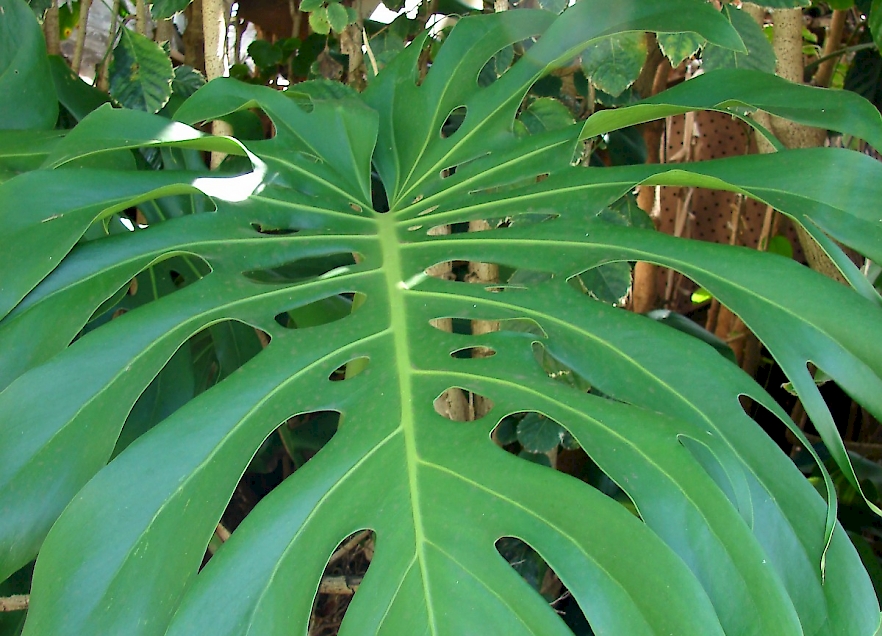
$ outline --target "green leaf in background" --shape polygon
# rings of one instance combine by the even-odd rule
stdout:
[[[851,8],[855,4],[854,0],[827,0],[826,4],[830,6],[831,9],[838,10],[843,10]]]
[[[0,0],[0,130],[21,129],[53,129],[58,116],[58,105],[42,32],[34,14],[24,3],[12,0]]]
[[[335,32],[340,33],[345,29],[349,22],[349,15],[345,7],[338,2],[329,2],[327,9],[327,15],[328,21],[331,27]]]
[[[603,210],[598,215],[599,218],[610,223],[647,229],[654,229],[654,225],[652,220],[648,214],[638,206],[636,198],[632,193],[628,193]]]
[[[133,407],[121,432],[115,448],[113,452],[114,456],[122,452],[134,441],[185,404],[195,396],[195,385],[191,351],[189,343],[177,351],[162,370],[141,395]]]
[[[747,53],[730,50],[711,44],[704,48],[701,56],[703,68],[707,71],[732,68],[757,70],[769,73],[774,73],[776,62],[776,57],[773,49],[759,24],[746,12],[730,4],[725,4],[723,8],[723,14],[727,16],[747,47]]]
[[[68,2],[60,2],[58,9],[59,38],[63,41],[71,37],[75,28],[78,26],[80,18],[80,8],[81,4],[80,0],[75,0]]]
[[[170,60],[161,47],[153,41],[129,29],[122,29],[119,42],[115,47],[109,75],[110,93],[113,98],[125,107],[150,113],[156,113],[165,105],[171,95],[172,90],[171,85],[174,78],[174,71]]]
[[[868,27],[875,43],[878,51],[882,51],[882,0],[873,0],[868,18]]]
[[[558,100],[548,97],[544,97],[533,100],[530,104],[519,116],[519,120],[529,134],[537,134],[543,132],[565,128],[573,124],[574,120],[572,115],[568,108]]]
[[[50,154],[54,151],[55,147],[64,135],[64,131],[44,130],[42,131],[0,131],[0,182],[7,180],[18,174],[39,168]]]
[[[735,354],[729,345],[721,339],[684,315],[664,309],[650,311],[647,316],[656,321],[693,337],[711,346],[733,364],[737,365],[737,360]],[[707,299],[712,297],[706,290],[698,289],[703,292]],[[699,295],[699,301],[705,300]]]
[[[645,61],[647,53],[644,33],[632,32],[609,37],[587,48],[582,54],[581,63],[583,72],[596,87],[615,97],[621,94],[636,80]]]
[[[517,429],[518,421],[517,417],[513,415],[509,415],[500,422],[494,432],[498,443],[503,446],[506,446],[517,442]]]
[[[268,69],[277,65],[282,62],[283,54],[281,48],[266,40],[262,39],[255,39],[248,47],[247,52],[257,66],[262,69]]]
[[[392,32],[391,29],[387,29],[370,38],[370,44],[377,66],[376,70],[372,62],[367,65],[369,79],[375,78],[375,71],[380,70],[399,53],[405,48],[405,41],[402,36]],[[494,80],[499,76],[493,73],[494,64],[492,59],[485,67],[482,77],[490,77]],[[488,84],[490,81],[484,81],[483,84]],[[479,78],[479,82],[483,81]]]
[[[783,235],[774,235],[769,240],[766,249],[767,252],[777,254],[785,257],[786,258],[793,258],[793,247],[788,238]]]
[[[309,14],[309,24],[311,29],[317,34],[327,35],[330,32],[331,26],[328,15],[328,7],[324,6],[321,6],[310,13]]]
[[[185,10],[192,0],[155,0],[150,6],[150,10],[152,18],[157,21],[169,18]]]
[[[833,130],[865,140],[875,147],[882,147],[882,116],[871,104],[848,91],[832,91],[792,83],[771,74],[759,74],[750,70],[724,69],[711,73],[703,74],[658,95],[627,107],[595,112],[584,124],[582,137],[589,138],[606,131],[629,127],[652,120],[696,110],[714,110],[734,115],[748,122],[753,122],[747,115],[755,108],[809,126]]]
[[[856,52],[854,58],[847,71],[843,88],[848,92],[853,92],[868,100],[879,110],[882,111],[882,56],[878,50],[865,49]],[[869,33],[865,33],[861,39],[863,43],[869,42],[871,38]]]
[[[173,93],[179,97],[186,98],[193,94],[206,83],[205,78],[199,71],[190,66],[185,65],[181,65],[174,68],[174,77],[171,85]]]
[[[87,115],[110,99],[106,93],[88,84],[75,74],[61,57],[50,55],[49,60],[54,84],[58,101],[73,117],[76,121],[80,121]]]
[[[707,301],[712,299],[714,297],[705,289],[700,287],[692,293],[690,299],[692,303],[699,304]]]
[[[290,98],[307,111],[311,110],[319,103],[356,98],[357,92],[351,87],[342,83],[324,79],[317,79],[297,83],[284,92],[284,95]]]
[[[629,292],[631,287],[631,268],[626,262],[604,264],[581,273],[574,281],[583,292],[600,301],[610,304],[616,305],[622,302]]]
[[[564,429],[555,421],[538,413],[532,412],[526,414],[517,425],[517,439],[525,450],[530,453],[547,453],[558,447],[562,441]]]
[[[659,33],[657,36],[657,41],[662,52],[669,60],[675,68],[686,59],[694,55],[705,44],[706,40],[694,33],[688,32],[682,32],[678,33]]]
[[[27,3],[38,18],[42,19],[44,12],[52,5],[52,0],[27,0]]]

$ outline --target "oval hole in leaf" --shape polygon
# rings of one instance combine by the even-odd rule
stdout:
[[[457,422],[466,422],[476,420],[475,413],[477,404],[482,403],[480,412],[487,413],[492,410],[494,404],[492,400],[479,394],[470,392],[460,387],[451,387],[441,393],[433,402],[436,412],[447,419]]]
[[[495,53],[487,62],[478,74],[477,80],[478,86],[485,87],[491,85],[510,68],[514,60],[514,49],[513,45],[507,45]]]
[[[294,471],[300,467],[322,449],[330,440],[336,432],[340,419],[340,414],[335,411],[316,411],[289,418],[278,430],[279,437],[285,450],[292,462]]]
[[[543,172],[531,176],[519,178],[512,181],[508,181],[497,185],[491,185],[473,190],[468,191],[470,195],[498,194],[518,189],[523,187],[530,186],[545,180],[549,177],[549,173]]]
[[[207,261],[198,256],[189,254],[173,256],[153,264],[140,272],[131,280],[123,285],[97,308],[89,319],[83,333],[93,330],[111,318],[115,318],[155,300],[169,295],[199,280],[212,271]]]
[[[293,260],[271,267],[243,272],[244,276],[255,282],[275,284],[282,283],[299,283],[304,281],[324,278],[343,273],[351,266],[356,263],[356,257],[362,261],[362,256],[347,252],[337,252],[324,255],[314,256]]]
[[[484,358],[493,356],[497,353],[494,349],[482,346],[476,346],[474,347],[469,347],[461,348],[451,352],[451,357],[458,358]]]
[[[339,294],[329,296],[300,306],[294,307],[278,314],[274,318],[276,323],[287,329],[300,329],[324,325],[344,318],[352,313],[352,299]]]
[[[524,213],[511,216],[507,220],[508,222],[504,225],[501,224],[502,227],[519,227],[554,220],[560,217],[560,214],[535,213]]]
[[[328,443],[336,432],[341,414],[335,411],[317,411],[296,415],[286,420],[267,437],[256,452],[236,490],[241,501],[232,500],[222,518],[225,525],[232,530],[238,525],[263,496],[267,494],[285,478],[304,464]]]
[[[440,317],[429,321],[430,325],[438,330],[456,334],[471,334],[471,320],[464,318],[452,317],[454,318],[444,317]]]
[[[139,203],[137,208],[131,208],[122,213],[119,219],[128,218],[132,226],[142,229],[184,216],[209,212],[217,212],[217,207],[211,198],[200,192],[194,192],[189,194],[175,195],[160,197]],[[154,169],[201,169],[202,163],[201,156],[195,151],[159,153],[157,148],[152,150],[157,150],[157,164]]]
[[[236,320],[226,320],[207,327],[191,337],[176,351],[140,396],[127,417],[111,457],[116,456],[134,441],[195,397],[219,383],[258,354],[263,348],[254,328]]]
[[[250,225],[257,233],[267,235],[289,235],[298,233],[300,230],[296,228],[287,228],[273,227],[269,225],[265,225],[259,222],[252,222]]]
[[[7,356],[0,374],[0,390],[4,389],[17,377],[29,369],[41,364],[73,342],[107,323],[159,298],[174,293],[210,272],[210,266],[199,256],[187,255],[167,258],[140,271],[131,279],[120,282],[116,290],[102,301],[100,296],[90,298],[79,295],[82,302],[66,305],[65,321],[56,321],[57,298],[79,293],[77,286],[66,287],[59,281],[56,288],[52,275],[31,292],[5,321],[6,328],[0,336],[0,348]],[[86,267],[93,256],[95,245],[87,243],[74,248],[66,261],[72,269]],[[38,315],[45,315],[43,331],[35,333],[31,320]],[[37,337],[41,344],[41,348],[32,348],[29,344]]]
[[[503,319],[497,320],[490,317],[481,319],[498,322],[498,331],[533,334],[532,335],[547,339],[547,334],[535,320],[528,318]],[[472,320],[467,318],[453,317],[440,317],[429,321],[430,325],[439,330],[456,334],[472,335]]]
[[[467,115],[467,106],[457,106],[450,112],[441,127],[440,132],[441,138],[448,138],[455,134],[459,130]]]
[[[559,611],[566,600],[570,599],[570,595],[555,572],[536,550],[522,540],[514,537],[502,537],[496,541],[495,547],[500,555],[521,578],[550,605],[566,624],[571,626],[582,625],[588,625],[587,621],[576,603],[567,604],[569,616]],[[579,633],[593,633],[588,631]]]
[[[536,454],[547,454],[557,449],[562,443],[566,429],[556,421],[538,412],[523,413],[516,427],[516,434],[517,440],[525,451]]]
[[[592,386],[587,379],[575,371],[553,354],[542,344],[537,342],[532,345],[534,356],[544,371],[549,377],[581,392],[592,392]]]
[[[631,289],[632,279],[631,266],[626,262],[619,261],[615,262],[604,263],[579,273],[569,278],[568,283],[574,288],[599,301],[616,306],[620,305],[627,297]]]
[[[369,363],[369,358],[365,357],[358,357],[347,362],[335,369],[329,376],[329,381],[341,381],[350,379],[362,373],[367,367]]]
[[[548,338],[547,334],[541,326],[535,320],[528,318],[516,318],[512,319],[499,320],[499,331],[505,331],[531,334],[543,338]]]
[[[322,576],[314,602],[308,630],[308,634],[336,634],[348,608],[371,564],[376,540],[376,534],[368,528],[354,533],[341,541],[330,557]]]
[[[209,543],[203,562],[203,567],[224,541],[225,535],[234,531],[262,499],[268,495],[288,477],[301,467],[329,442],[337,431],[340,415],[337,411],[315,411],[292,416],[271,432],[256,451],[248,467],[240,479],[221,517],[219,527]]]

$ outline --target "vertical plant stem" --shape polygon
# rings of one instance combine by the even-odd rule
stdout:
[[[300,37],[300,30],[302,19],[302,14],[299,10],[297,0],[289,0],[289,10],[292,20],[292,30],[291,37]]]
[[[823,50],[821,57],[829,56],[839,49],[841,42],[847,15],[847,10],[842,10],[838,9],[833,11],[830,25],[825,38]],[[837,64],[840,58],[838,57],[831,57],[821,63],[814,77],[813,82],[816,86],[829,87]]]
[[[800,9],[783,9],[774,11],[775,28],[774,47],[778,60],[776,71],[778,75],[793,82],[802,83],[804,69],[802,49],[802,14]],[[787,148],[807,148],[825,145],[826,131],[775,118],[770,118],[771,129]],[[796,224],[797,235],[810,267],[840,282],[845,282],[844,278],[826,253],[800,225]]]
[[[82,56],[85,43],[89,11],[93,0],[81,0],[79,23],[79,28],[76,39],[72,63],[72,68],[75,74],[79,75],[81,68]]]
[[[767,206],[759,239],[758,238],[757,249],[759,251],[767,251],[770,237],[771,238],[776,219],[776,212],[772,206]]]
[[[164,19],[157,22],[153,40],[160,44],[164,42],[169,42],[170,46],[172,42],[174,26],[170,19]]]
[[[244,32],[245,26],[241,18],[237,15],[235,19],[234,26],[233,61],[232,59],[233,64],[240,64],[242,61],[241,48],[242,40],[242,36]]]
[[[95,86],[106,93],[109,89],[109,66],[118,28],[118,23],[120,0],[114,0],[111,11],[111,22],[108,36],[106,49],[96,77]]]
[[[364,43],[366,52],[371,64],[371,69],[374,77],[379,73],[378,63],[371,47],[370,40],[364,28],[362,28],[362,40]]]
[[[204,40],[204,52],[206,79],[209,81],[225,76],[225,56],[226,8],[223,0],[203,0],[202,11],[202,24]],[[232,129],[228,123],[216,120],[212,124],[211,131],[213,135],[228,135],[232,134]],[[211,152],[210,166],[213,170],[221,164],[226,155],[218,152]]]
[[[147,7],[145,0],[136,0],[136,29],[139,34],[145,36],[147,35],[148,21]]]
[[[656,266],[639,260],[634,267],[631,297],[631,310],[637,313],[645,313],[655,308],[658,296],[658,270]],[[661,146],[665,123],[663,119],[644,124],[643,135],[647,150],[647,164],[658,164],[661,160]],[[659,186],[639,186],[637,196],[637,205],[655,221],[658,211]],[[656,95],[666,88],[669,75],[672,69],[669,60],[663,56],[655,66],[649,95]],[[653,47],[661,54],[654,35],[651,41]]]
[[[728,308],[717,303],[716,325],[714,331],[716,335],[728,343],[740,364],[744,362],[750,334],[743,322],[732,312]],[[729,224],[730,228],[729,245],[737,245],[742,224],[742,218],[744,203],[744,195],[738,195],[732,206],[732,216]]]
[[[223,0],[203,0],[202,13],[202,24],[204,40],[204,48],[206,79],[210,81],[224,75],[223,45],[224,39],[224,32],[226,24]]]
[[[363,45],[362,33],[363,29],[361,17],[355,24],[348,25],[341,34],[340,41],[341,52],[348,56],[348,65],[346,79],[346,83],[357,90],[363,89],[365,84]]]
[[[202,0],[193,0],[186,10],[185,15],[187,19],[187,25],[182,35],[184,47],[184,55],[185,63],[202,72],[205,73],[204,41],[202,27]]]
[[[59,15],[58,4],[58,0],[52,0],[44,18],[43,28],[47,46],[47,51],[49,55],[60,55]]]

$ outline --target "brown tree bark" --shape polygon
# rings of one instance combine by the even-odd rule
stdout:
[[[658,277],[656,265],[639,260],[634,267],[630,307],[635,313],[645,313],[655,308],[659,297],[657,285]],[[671,65],[661,52],[654,34],[648,34],[647,44],[651,52],[648,56],[648,61],[634,85],[639,85],[647,97],[665,90],[671,69]],[[660,161],[660,151],[665,123],[663,119],[645,124],[642,131],[647,151],[647,163],[657,165]],[[657,191],[656,186],[639,186],[637,194],[637,205],[653,219],[656,213]]]

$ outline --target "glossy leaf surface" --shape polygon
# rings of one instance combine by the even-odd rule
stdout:
[[[652,320],[600,302],[567,281],[606,264],[646,259],[682,271],[739,314],[780,361],[836,458],[842,443],[805,364],[812,360],[876,415],[882,415],[882,352],[877,338],[882,312],[877,302],[778,256],[675,238],[605,220],[608,207],[642,182],[731,188],[769,202],[845,243],[877,250],[882,232],[863,205],[882,183],[882,166],[866,157],[823,149],[671,167],[585,168],[571,165],[583,126],[541,127],[524,136],[512,130],[519,106],[532,83],[600,38],[631,31],[695,32],[720,46],[742,46],[728,22],[703,1],[581,1],[556,18],[547,12],[522,10],[460,20],[421,81],[416,69],[425,39],[416,40],[385,67],[363,95],[286,94],[229,80],[212,81],[178,108],[176,124],[152,115],[100,108],[50,150],[41,168],[0,183],[0,231],[12,240],[0,266],[18,274],[0,287],[0,352],[0,573],[8,575],[38,555],[26,634],[281,634],[305,632],[321,572],[339,541],[362,528],[377,532],[377,548],[369,570],[347,613],[340,634],[568,634],[563,622],[496,551],[497,539],[516,536],[540,553],[574,596],[598,634],[874,634],[880,619],[873,589],[853,547],[814,489],[743,410],[738,397],[747,395],[786,422],[787,416],[760,387],[708,345]],[[237,482],[264,440],[292,416],[316,412],[340,413],[339,430],[318,453],[263,500],[200,572],[205,548]],[[491,442],[491,432],[504,417],[535,412],[561,424],[632,501],[640,516],[580,480],[512,456]],[[154,403],[165,418],[142,414],[158,383],[175,376],[188,342],[218,325],[256,328],[270,338],[262,351],[227,351],[242,366],[187,402]],[[84,159],[144,147],[225,151],[243,172],[80,168]],[[187,125],[259,107],[274,123],[273,139],[242,143],[205,137]],[[217,209],[152,217],[149,227],[81,240],[99,222],[135,205],[165,209],[203,191]],[[525,283],[470,284],[432,277],[426,270],[448,261],[484,262],[545,274]],[[112,320],[100,319],[136,278],[140,285],[175,258],[193,267],[185,284],[156,293]],[[454,421],[436,412],[435,399],[454,386],[488,398],[494,406],[476,421]],[[539,36],[525,54],[488,86],[479,89],[478,74],[498,51]],[[830,200],[816,181],[846,163],[856,184],[853,195]],[[469,336],[432,326],[444,318],[501,321],[501,331]],[[544,355],[582,380],[560,383],[536,360]],[[490,230],[441,234],[432,228],[486,219]],[[145,432],[115,455],[119,437],[134,417]],[[381,180],[388,208],[375,204],[372,168]],[[444,133],[445,122],[457,108],[466,112],[456,131]],[[486,358],[453,355],[477,346],[495,352]],[[729,98],[756,107],[750,93]]]
[[[15,130],[35,128],[50,129],[54,127],[58,112],[58,106],[52,86],[46,48],[39,25],[34,18],[32,10],[22,2],[3,0],[0,5],[0,76],[0,130]]]

